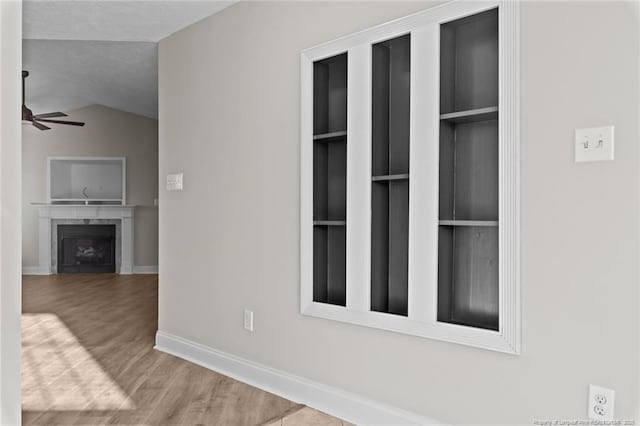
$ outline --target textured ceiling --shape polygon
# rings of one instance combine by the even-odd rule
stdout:
[[[198,1],[178,0],[169,1],[163,0],[127,1],[105,0],[77,0],[69,1],[47,0],[25,0],[23,4],[23,38],[32,39],[93,40],[116,41],[149,41],[156,42],[169,35],[228,6],[232,2],[224,1],[202,0]]]
[[[79,0],[69,1],[47,0],[25,0],[23,4],[23,68],[30,72],[26,86],[26,104],[36,113],[55,111],[67,111],[89,105],[100,104],[157,119],[157,41],[232,4],[232,2],[208,0],[195,1],[175,0],[118,1],[110,0]]]
[[[158,101],[157,88],[157,43],[145,42],[126,42],[59,40],[23,40],[23,68],[29,71],[30,75],[26,80],[26,103],[35,114],[56,111],[67,111],[89,105],[99,104],[150,117],[156,118]]]

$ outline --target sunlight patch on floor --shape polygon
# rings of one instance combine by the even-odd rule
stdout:
[[[22,409],[32,411],[52,410],[57,411],[135,409],[134,403],[111,378],[60,319],[54,313],[22,314]]]

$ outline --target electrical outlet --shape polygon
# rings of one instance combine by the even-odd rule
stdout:
[[[248,310],[244,310],[244,329],[253,332],[253,311]]]
[[[614,420],[614,401],[615,391],[613,390],[594,385],[589,385],[588,413],[589,419],[602,420]]]

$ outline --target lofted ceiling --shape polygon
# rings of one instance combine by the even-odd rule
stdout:
[[[197,1],[173,0],[118,1],[114,0],[25,0],[23,4],[23,69],[30,71],[26,86],[26,104],[36,113],[56,111],[66,111],[94,104],[100,104],[157,119],[158,100],[157,93],[157,41],[232,4],[228,1],[204,0]]]

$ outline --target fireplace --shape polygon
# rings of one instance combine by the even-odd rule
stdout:
[[[116,258],[115,254],[116,244],[116,225],[94,225],[86,224],[84,225],[58,225],[57,230],[58,239],[57,268],[58,273],[74,273],[91,272],[114,273],[116,268]]]

